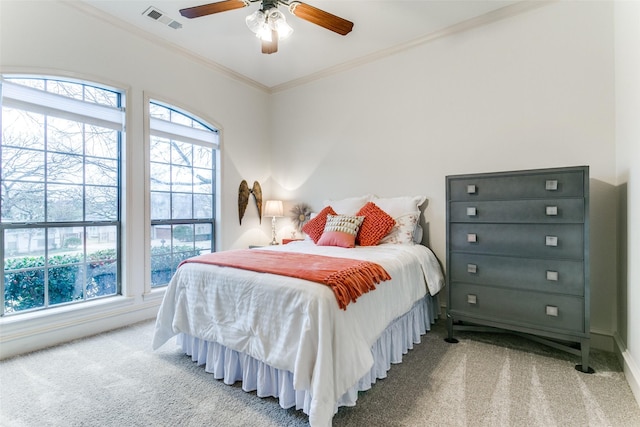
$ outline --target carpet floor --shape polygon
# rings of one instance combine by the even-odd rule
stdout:
[[[361,393],[356,407],[340,408],[333,421],[334,426],[478,426],[640,426],[640,410],[614,354],[595,350],[590,353],[595,374],[584,374],[574,369],[577,357],[516,336],[505,334],[458,332],[459,344],[447,344],[443,339],[446,334],[444,322],[440,320],[415,348],[405,356],[402,364],[392,366],[387,378],[379,381],[369,391]],[[181,353],[172,340],[154,353],[150,347],[154,322],[147,321],[121,329],[0,362],[0,425],[9,427],[82,426],[307,426],[309,418],[300,411],[282,409],[274,398],[258,398],[255,394],[242,391],[239,383],[230,387],[215,379]]]

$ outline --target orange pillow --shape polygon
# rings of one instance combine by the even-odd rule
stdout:
[[[318,213],[315,217],[304,224],[302,231],[308,235],[315,243],[317,243],[324,231],[327,219],[327,215],[337,215],[331,206],[327,206]]]
[[[389,215],[372,202],[369,202],[358,211],[357,216],[364,216],[365,218],[360,228],[356,241],[360,246],[374,246],[378,244],[382,238],[386,236],[391,231],[395,224],[395,220]]]

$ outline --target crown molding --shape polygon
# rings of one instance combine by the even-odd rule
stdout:
[[[90,15],[96,18],[144,39],[152,43],[182,55],[192,60],[221,74],[264,92],[270,93],[270,88],[237,72],[197,54],[159,37],[153,35],[115,17],[84,2],[71,0],[57,0],[83,13]]]
[[[561,0],[526,0],[465,20],[440,30],[402,44],[367,55],[333,66],[312,74],[277,85],[270,87],[270,94],[285,91],[300,86],[376,61],[434,41],[454,34],[463,32],[515,16],[546,5],[559,2]]]
[[[224,66],[161,38],[153,35],[133,25],[118,19],[86,3],[72,0],[57,0],[80,11],[160,46],[169,49],[219,73],[268,94],[272,94],[288,90],[377,61],[448,36],[467,31],[524,13],[551,4],[556,3],[562,0],[524,0],[455,24],[445,28],[399,45],[363,56],[287,82],[269,87]]]

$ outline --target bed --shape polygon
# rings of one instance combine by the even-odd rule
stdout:
[[[387,241],[368,246],[343,247],[334,245],[319,245],[316,238],[282,245],[265,247],[258,250],[266,255],[291,256],[304,253],[306,257],[331,257],[370,262],[381,266],[391,277],[375,285],[375,289],[358,296],[356,300],[341,308],[331,287],[299,278],[197,262],[184,263],[176,272],[168,287],[157,317],[152,348],[157,349],[174,336],[184,352],[218,379],[230,385],[240,380],[244,391],[256,391],[259,397],[274,396],[283,408],[294,407],[308,413],[310,426],[328,426],[340,406],[355,406],[359,391],[368,390],[377,379],[385,378],[391,363],[400,363],[404,354],[429,330],[439,313],[438,294],[444,283],[440,264],[431,250],[420,244]],[[395,230],[398,231],[398,220],[394,218]]]

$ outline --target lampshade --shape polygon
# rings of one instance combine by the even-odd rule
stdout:
[[[271,28],[275,30],[278,34],[278,38],[281,40],[289,36],[294,30],[287,24],[285,16],[279,10],[275,9],[271,9],[268,14],[268,23]]]
[[[266,200],[265,207],[263,215],[265,217],[281,217],[284,215],[283,202],[279,200]]]
[[[246,17],[246,23],[249,29],[257,35],[266,22],[266,16],[262,10],[258,10]]]
[[[272,41],[272,31],[276,31],[277,35],[280,40],[289,36],[294,31],[286,22],[285,16],[276,8],[272,8],[267,11],[259,10],[246,17],[246,23],[249,29],[256,34],[257,37],[265,41]]]

